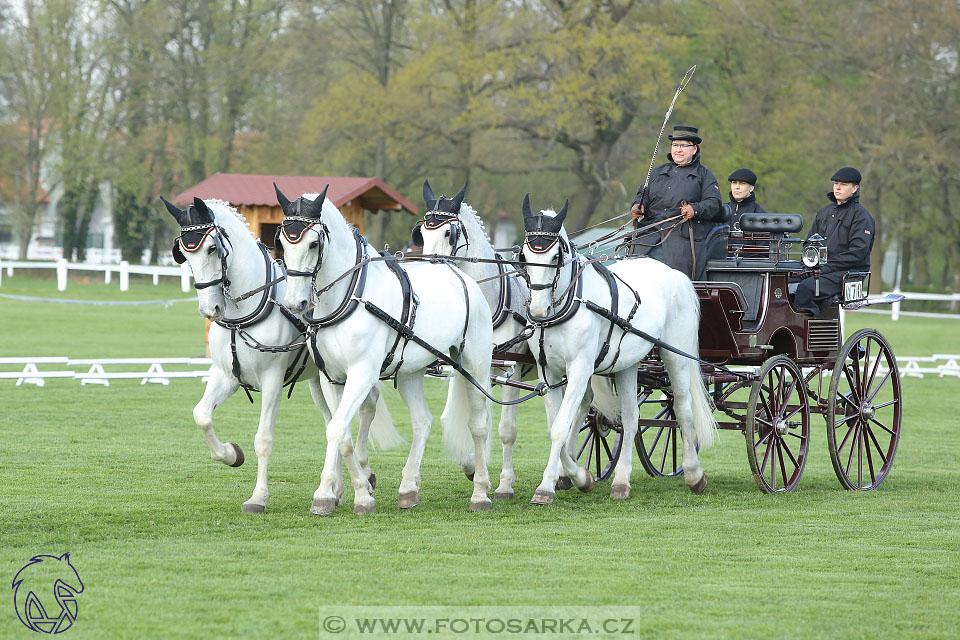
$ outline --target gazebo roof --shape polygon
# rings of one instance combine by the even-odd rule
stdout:
[[[418,214],[418,208],[378,178],[364,177],[294,176],[216,173],[194,186],[176,195],[173,202],[182,205],[190,203],[194,197],[223,199],[234,205],[250,205],[279,206],[273,185],[274,181],[288,198],[293,199],[305,193],[319,193],[329,184],[327,197],[337,208],[350,201],[357,200],[362,208],[373,209],[405,210],[414,215]]]

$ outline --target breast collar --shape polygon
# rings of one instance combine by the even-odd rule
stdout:
[[[539,328],[544,328],[558,325],[566,321],[576,313],[579,307],[582,296],[582,281],[580,268],[581,258],[573,249],[569,262],[570,266],[571,284],[567,289],[563,302],[554,315],[543,318],[536,318],[530,315],[529,300],[525,307],[525,315],[527,322]],[[550,289],[551,293],[552,306],[556,306],[553,297],[559,278],[560,273],[566,265],[562,264],[563,249],[567,244],[557,234],[546,248],[539,250],[530,245],[529,240],[530,236],[549,237],[546,232],[537,231],[527,234],[528,239],[527,243],[534,253],[544,253],[559,241],[564,245],[557,254],[554,280],[548,285],[534,285],[529,282],[529,276],[524,267],[523,276],[531,291]]]
[[[271,280],[275,263],[270,256],[267,247],[261,242],[257,240],[257,245],[264,260],[265,268],[265,285],[261,286],[262,293],[259,303],[254,311],[240,318],[222,318],[216,321],[219,325],[229,329],[247,328],[259,322],[268,316],[272,310],[271,302],[277,305],[276,287],[285,278],[281,277]],[[225,277],[224,270],[224,293],[235,303],[243,300],[251,294],[257,291],[256,289],[234,298],[230,296],[228,288],[229,282]]]
[[[313,308],[305,314],[304,319],[311,327],[320,328],[328,327],[337,324],[349,316],[356,308],[359,303],[364,291],[369,261],[365,260],[366,240],[360,234],[358,230],[354,229],[354,238],[356,246],[356,254],[353,272],[347,293],[336,309],[332,313],[320,318],[313,317]],[[311,274],[314,279],[310,286],[316,295],[322,294],[315,289],[315,278],[323,257],[318,257],[318,265]],[[303,272],[288,272],[294,275],[304,275]]]

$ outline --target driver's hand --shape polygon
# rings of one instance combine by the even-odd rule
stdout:
[[[688,203],[684,203],[680,208],[680,212],[684,220],[688,220],[694,217],[694,211],[692,206]]]
[[[644,207],[639,203],[634,203],[630,211],[634,219],[642,218],[644,214]]]

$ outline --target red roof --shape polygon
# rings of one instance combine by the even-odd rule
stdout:
[[[298,176],[283,176],[248,174],[233,174],[217,173],[174,197],[174,202],[181,205],[189,204],[194,197],[222,199],[234,205],[254,205],[279,206],[273,185],[274,181],[287,198],[292,200],[305,193],[320,193],[329,184],[327,198],[337,207],[356,199],[362,207],[370,209],[404,209],[415,215],[419,212],[414,205],[378,178],[360,177]]]

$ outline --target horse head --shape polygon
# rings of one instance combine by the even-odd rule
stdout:
[[[423,195],[426,207],[424,218],[414,228],[412,234],[412,243],[423,248],[423,254],[456,255],[457,249],[461,247],[461,241],[465,236],[459,215],[468,184],[466,181],[458,194],[451,199],[444,196],[436,197],[427,179],[423,186]]]
[[[293,201],[289,201],[274,182],[277,198],[284,214],[284,218],[277,232],[275,243],[276,250],[282,257],[287,267],[288,284],[283,304],[296,314],[305,312],[310,302],[316,277],[322,265],[327,242],[329,238],[329,232],[322,218],[323,207],[329,185],[320,194],[313,198],[306,194]]]
[[[540,211],[540,215],[534,215],[531,211],[529,193],[524,198],[522,207],[524,221],[525,237],[521,252],[521,261],[524,267],[525,277],[531,290],[530,315],[535,318],[547,317],[554,302],[554,297],[560,293],[557,288],[565,285],[561,283],[563,276],[561,268],[570,251],[570,245],[563,227],[563,222],[568,211],[568,199],[559,211],[549,209]]]
[[[180,233],[174,242],[172,249],[173,259],[179,264],[188,263],[192,271],[199,300],[199,312],[205,317],[214,321],[222,318],[226,310],[226,303],[223,285],[229,286],[227,275],[230,240],[225,230],[217,224],[213,212],[204,200],[195,197],[193,202],[185,209],[181,209],[160,196],[168,211],[176,220],[180,227]]]

